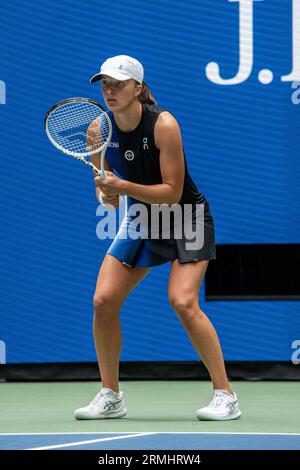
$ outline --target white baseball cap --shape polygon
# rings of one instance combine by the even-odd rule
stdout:
[[[108,59],[102,64],[98,73],[91,77],[90,84],[100,80],[102,75],[106,75],[121,81],[130,79],[132,78],[142,85],[144,74],[144,70],[142,64],[137,60],[129,56],[125,55],[118,55]]]

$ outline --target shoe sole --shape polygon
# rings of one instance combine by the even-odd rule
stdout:
[[[90,420],[109,419],[116,419],[124,417],[127,415],[127,409],[126,409],[122,411],[122,412],[114,414],[108,414],[100,416],[94,416],[96,417],[89,416],[83,417],[85,416],[75,416],[73,417],[77,420]]]
[[[210,416],[203,417],[199,417],[197,414],[197,419],[201,421],[220,421],[235,420],[239,419],[241,416],[242,415],[240,411],[237,414],[229,416],[230,417],[208,417]]]

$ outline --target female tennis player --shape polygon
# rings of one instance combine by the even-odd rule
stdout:
[[[93,332],[102,383],[102,388],[89,405],[75,411],[75,419],[121,418],[127,414],[123,393],[119,389],[119,361],[121,350],[121,330],[119,312],[124,301],[130,292],[147,274],[152,267],[167,262],[171,263],[169,283],[169,302],[178,316],[194,347],[199,354],[211,377],[214,395],[209,405],[197,411],[197,419],[202,420],[227,420],[238,419],[241,415],[237,398],[228,381],[221,349],[217,334],[212,324],[198,304],[199,290],[210,259],[215,259],[216,255],[213,219],[205,196],[198,191],[188,172],[178,123],[170,113],[157,107],[156,102],[144,80],[144,73],[142,64],[132,57],[121,55],[107,59],[102,65],[99,72],[90,79],[92,83],[101,81],[102,94],[109,112],[113,127],[111,143],[106,153],[105,160],[106,180],[95,175],[96,197],[115,208],[119,206],[120,194],[126,195],[127,211],[134,203],[143,203],[148,210],[152,205],[179,204],[183,209],[186,204],[193,206],[192,221],[197,224],[196,205],[204,207],[204,222],[202,226],[205,242],[199,247],[188,249],[185,234],[178,240],[174,235],[174,225],[171,239],[166,239],[160,234],[158,238],[134,240],[120,236],[128,224],[126,213],[118,233],[105,256],[99,272],[94,298],[94,317]],[[94,165],[99,168],[101,156],[93,156]],[[92,123],[88,131],[87,140],[96,131]]]

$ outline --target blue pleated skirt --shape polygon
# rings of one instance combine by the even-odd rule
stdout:
[[[129,267],[151,267],[155,266],[178,259],[178,263],[184,263],[203,260],[209,260],[216,259],[216,252],[214,222],[207,201],[204,203],[204,216],[201,220],[202,225],[198,224],[197,229],[202,230],[203,236],[203,242],[200,247],[194,249],[188,238],[183,234],[181,238],[177,238],[174,236],[169,239],[163,239],[143,238],[139,237],[135,239],[127,233],[131,220],[125,215],[124,219],[114,240],[108,249],[108,253],[116,258]],[[195,217],[194,223],[198,223]]]

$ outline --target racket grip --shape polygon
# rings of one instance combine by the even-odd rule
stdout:
[[[102,179],[106,179],[107,178],[106,174],[104,170],[99,170],[98,172],[98,176]]]

